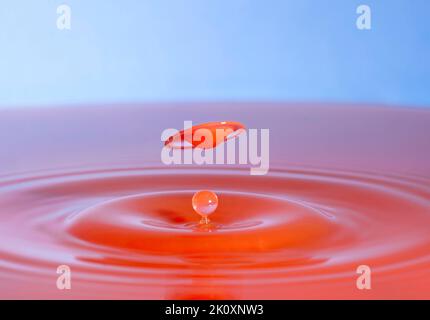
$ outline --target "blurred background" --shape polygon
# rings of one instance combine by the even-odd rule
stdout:
[[[430,0],[162,0],[85,1],[81,0],[56,1],[52,0],[2,0],[0,10],[0,107],[11,107],[61,105],[70,107],[81,104],[205,101],[284,101],[370,103],[430,107]],[[360,30],[356,27],[357,7],[366,3],[372,10],[371,30]],[[57,6],[67,4],[71,9],[71,30],[57,29]]]

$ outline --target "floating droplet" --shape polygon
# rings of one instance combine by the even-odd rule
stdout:
[[[199,191],[195,193],[192,199],[192,204],[193,208],[198,214],[202,216],[201,223],[208,224],[209,222],[208,216],[214,212],[217,208],[218,204],[218,199],[217,195],[213,192],[204,190],[205,191]]]
[[[221,122],[210,122],[192,126],[191,128],[185,129],[170,137],[165,141],[165,145],[171,148],[180,149],[196,148],[205,149],[209,149],[217,147],[218,145],[231,139],[235,138],[245,131],[245,126],[239,122],[227,121],[223,121]]]

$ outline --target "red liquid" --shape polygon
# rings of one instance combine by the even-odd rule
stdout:
[[[0,133],[2,144],[0,166],[0,298],[130,298],[134,299],[191,298],[274,299],[309,298],[430,298],[430,145],[430,111],[412,109],[344,106],[255,104],[237,105],[133,106],[1,110]],[[270,128],[271,168],[267,176],[249,176],[249,168],[242,166],[163,166],[160,160],[162,130],[171,127],[180,127],[186,119],[200,124],[212,119],[239,119],[250,128]],[[205,188],[218,194],[219,204],[211,219],[216,225],[210,230],[195,228],[198,217],[191,205],[192,194]],[[56,267],[65,264],[72,269],[72,290],[59,291],[56,287]],[[356,268],[364,263],[372,268],[372,290],[356,289]]]
[[[187,147],[207,149],[213,148],[226,141],[240,134],[245,128],[243,124],[236,122],[228,121],[223,121],[221,122],[211,122],[202,124],[194,125],[190,128],[181,130],[176,134],[170,137],[165,141],[165,145],[174,148],[186,149]],[[211,133],[212,140],[208,141],[205,141],[204,136],[200,137],[194,137],[199,130],[206,130]]]

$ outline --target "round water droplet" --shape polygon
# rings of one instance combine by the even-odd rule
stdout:
[[[212,214],[216,209],[218,205],[218,199],[217,195],[213,192],[204,190],[205,191],[199,191],[195,193],[192,199],[192,205],[194,209],[198,214],[202,216],[201,223],[209,223],[208,215]]]

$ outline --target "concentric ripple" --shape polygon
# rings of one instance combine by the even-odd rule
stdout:
[[[326,281],[334,285],[353,274],[357,265],[370,264],[381,274],[388,277],[404,271],[406,266],[429,262],[430,191],[428,181],[416,178],[379,176],[362,173],[302,169],[272,170],[268,176],[257,177],[240,170],[200,169],[117,168],[78,172],[66,171],[47,174],[36,173],[18,177],[4,177],[0,182],[1,230],[0,257],[0,272],[15,278],[38,274],[40,281],[52,276],[55,266],[65,264],[72,267],[75,284],[96,295],[103,291],[114,294],[120,284],[122,292],[134,292],[142,286],[154,289],[143,296],[173,297],[184,285],[201,288],[203,293],[223,287],[222,296],[260,297],[254,289],[270,281],[285,285],[314,284]],[[199,218],[191,207],[192,194],[202,188],[213,190],[219,197],[219,207],[212,217],[211,228],[199,228]],[[280,297],[289,290],[278,287],[271,296]],[[169,287],[169,293],[156,291],[162,286]]]

